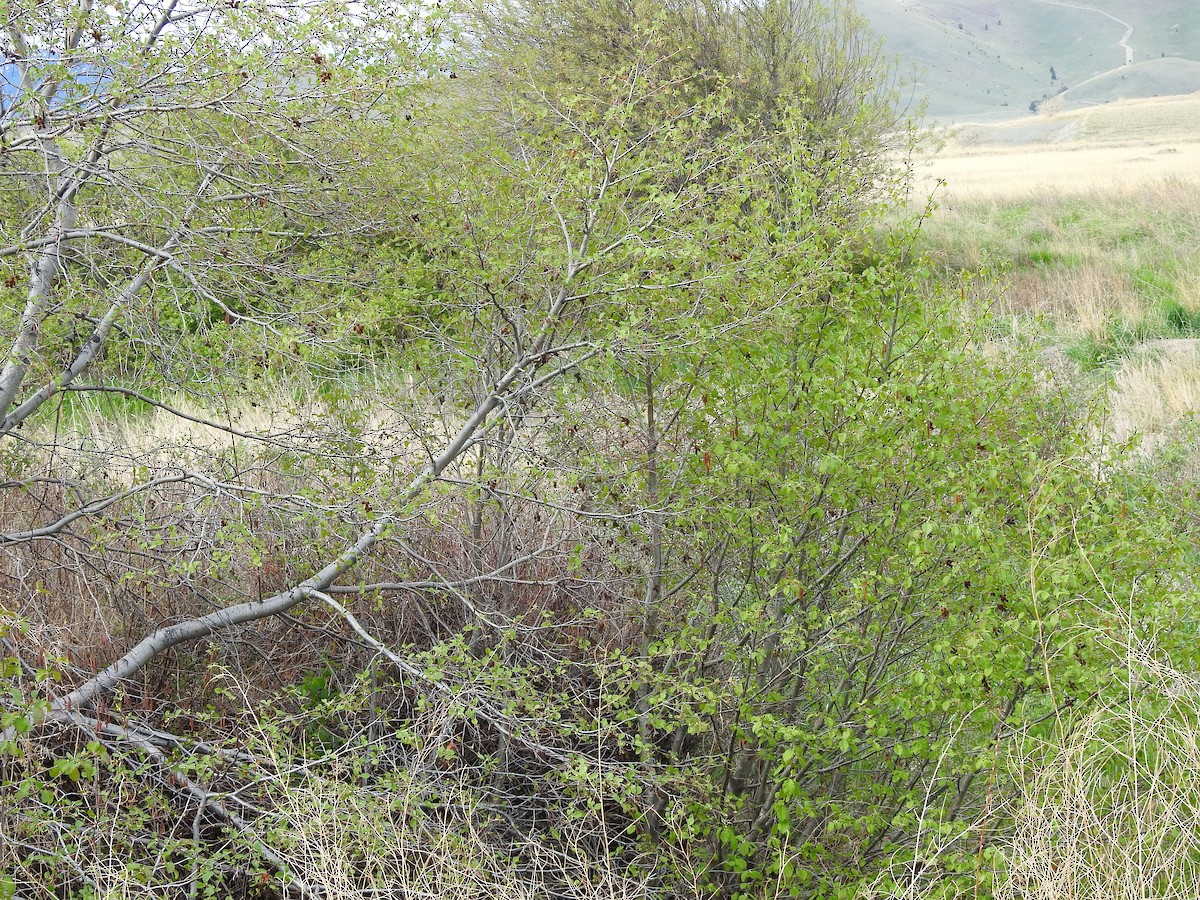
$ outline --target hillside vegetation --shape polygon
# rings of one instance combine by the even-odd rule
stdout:
[[[1200,308],[1200,258],[1195,249],[1200,226],[1196,172],[1200,149],[1191,125],[1200,120],[1200,99],[1171,98],[1120,104],[1109,107],[959,130],[926,168],[922,186],[939,192],[941,210],[924,234],[938,246],[935,256],[954,269],[990,268],[1001,276],[996,298],[998,318],[1011,333],[1047,349],[1057,348],[1075,360],[1082,374],[1114,376],[1113,428],[1122,438],[1138,434],[1151,441],[1184,422],[1194,407],[1194,312]],[[1044,139],[1047,120],[1055,127],[1048,142]]]
[[[859,8],[883,42],[884,52],[900,59],[901,70],[913,73],[913,102],[927,102],[927,118],[945,123],[1010,118],[1027,114],[1031,105],[1053,99],[1069,108],[1123,100],[1189,93],[1200,90],[1197,66],[1200,43],[1200,13],[1186,0],[1134,3],[1105,0],[1063,4],[1052,0],[990,0],[981,3],[939,0],[858,0]]]
[[[1190,188],[1171,183],[1148,195],[1013,198],[923,193],[892,78],[849,3],[560,0],[448,7],[329,3],[172,3],[98,8],[10,2],[4,49],[12,72],[0,121],[0,898],[562,898],[578,900],[1122,896],[1178,898],[1195,880],[1195,778],[1194,483],[1171,416],[1117,428],[1094,407],[1113,371],[1154,340],[1191,340],[1198,317]],[[1090,320],[1074,286],[1093,283]]]

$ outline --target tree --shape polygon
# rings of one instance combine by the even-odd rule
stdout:
[[[5,616],[0,778],[19,804],[0,813],[0,835],[22,896],[146,889],[409,892],[414,868],[486,874],[473,890],[512,873],[548,892],[585,896],[597,871],[627,894],[831,894],[904,865],[916,883],[927,832],[973,835],[970,852],[941,858],[971,872],[990,793],[977,765],[1003,732],[1061,709],[1038,663],[1062,650],[1079,696],[1097,682],[1088,651],[1039,612],[1091,587],[1070,536],[1077,524],[1124,589],[1151,570],[1162,544],[1116,525],[1121,478],[1095,483],[1061,462],[1080,447],[1027,377],[980,361],[917,247],[921,215],[896,221],[876,165],[883,140],[843,93],[806,95],[815,64],[784,53],[749,81],[671,51],[670,31],[727,7],[632,8],[583,69],[540,57],[498,74],[521,32],[482,33],[477,66],[426,59],[417,39],[439,23],[386,8],[167,7],[143,23],[85,7],[66,38],[50,10],[17,8],[11,29],[20,90],[5,110],[6,257],[29,269],[10,268],[7,418],[0,430],[11,525],[0,539],[15,606]],[[585,9],[560,5],[545,30],[564,54],[603,37]],[[177,429],[163,438],[106,434],[121,409],[137,427],[167,413]],[[74,823],[104,824],[108,856]],[[460,76],[420,82],[417,64]],[[767,15],[803,9],[783,3],[739,11]],[[172,710],[172,695],[186,696],[194,721]],[[122,401],[97,418],[94,395]]]
[[[120,725],[98,724],[141,668],[173,645],[288,609],[328,585],[375,543],[388,524],[377,521],[272,602],[217,570],[239,550],[231,534],[259,497],[264,520],[312,508],[300,497],[279,500],[257,466],[242,463],[258,449],[172,446],[144,441],[109,442],[104,419],[88,427],[89,410],[156,412],[285,456],[316,440],[307,422],[284,433],[261,432],[197,413],[250,402],[233,387],[263,367],[314,360],[311,349],[336,339],[335,303],[317,295],[304,307],[280,290],[311,248],[329,237],[378,231],[376,209],[355,195],[356,152],[426,67],[441,24],[426,10],[387,4],[182,3],[171,0],[120,10],[90,4],[6,3],[0,153],[4,198],[0,226],[5,352],[0,378],[0,442],[4,449],[6,615],[21,615],[24,624],[6,623],[4,676],[32,687],[38,660],[59,652],[83,672],[22,712],[5,710],[4,744],[32,724],[93,722],[97,733],[163,758],[161,746]],[[119,658],[112,666],[91,657],[101,633]],[[180,792],[211,808],[205,791],[180,774]],[[150,587],[161,583],[173,600],[158,610]],[[413,484],[424,484],[445,462],[435,462]]]
[[[753,140],[767,140],[789,127],[780,120],[787,116],[802,119],[807,144],[819,150],[808,159],[812,175],[827,174],[829,191],[870,198],[872,185],[889,170],[892,153],[909,137],[899,96],[897,75],[852,2],[817,3],[810,0],[752,0],[730,4],[719,0],[673,0],[669,3],[611,0],[598,4],[566,0],[541,0],[535,3],[480,2],[470,30],[482,46],[481,66],[487,71],[529,73],[542,89],[557,97],[603,96],[594,90],[598,77],[651,59],[663,80],[674,79],[676,94],[690,100],[727,86],[719,128],[742,127]],[[658,111],[647,105],[648,116]]]
[[[321,602],[433,697],[456,698],[448,685],[370,636],[335,594],[405,595],[437,580],[439,568],[406,543],[426,518],[434,483],[452,484],[471,461],[477,534],[492,464],[553,381],[606,350],[628,296],[658,277],[646,272],[684,228],[700,232],[740,205],[737,144],[707,140],[719,101],[681,108],[672,119],[646,127],[641,99],[608,109],[564,109],[543,100],[518,104],[519,115],[541,117],[547,128],[511,140],[512,131],[447,133],[458,153],[424,174],[419,212],[401,215],[414,281],[431,301],[407,324],[448,359],[466,358],[468,365],[428,374],[424,383],[443,405],[445,431],[405,421],[426,456],[398,485],[376,483],[360,423],[334,393],[327,412],[344,431],[330,439],[310,432],[257,432],[242,426],[229,407],[255,399],[240,382],[255,366],[334,365],[362,323],[338,323],[305,280],[337,244],[365,254],[379,234],[376,205],[354,197],[353,156],[401,104],[367,87],[380,73],[402,78],[391,32],[367,10],[167,5],[145,20],[81,8],[65,37],[52,10],[13,7],[9,30],[17,79],[4,122],[10,197],[4,257],[29,261],[28,278],[10,270],[10,291],[24,287],[24,302],[8,310],[14,338],[3,373],[3,440],[19,447],[8,463],[10,502],[30,524],[3,535],[10,575],[30,585],[4,638],[14,690],[2,735],[9,751],[23,734],[56,734],[51,726],[83,726],[110,748],[134,748],[161,766],[181,739],[135,718],[129,694],[157,707],[154,688],[133,683],[170,650],[289,613],[308,601]],[[234,437],[227,451],[128,445],[115,461],[97,433],[73,434],[87,409],[76,397],[109,394]],[[64,603],[92,591],[100,628],[112,627],[112,607],[133,613],[110,665],[70,651],[79,634],[54,644],[43,572],[68,572]],[[184,801],[243,837],[261,860],[285,874],[288,863],[244,816],[220,805],[188,766],[174,766],[170,784]],[[448,589],[473,627],[510,630],[502,611],[477,607],[462,589],[522,572],[546,556],[571,562],[557,541],[515,559],[505,556]],[[470,705],[472,716],[509,742],[560,758],[547,736],[485,695]],[[75,873],[43,872],[46,890],[103,890],[70,844],[59,859]],[[700,257],[680,283],[700,286],[745,269]],[[198,385],[226,420],[187,411],[172,395]],[[391,584],[379,577],[397,558],[422,574]],[[378,48],[342,43],[351,30],[379,38]],[[616,90],[641,84],[644,72],[615,74]],[[734,176],[723,192],[707,180],[718,168]],[[69,778],[94,777],[97,766],[69,764]],[[38,832],[31,820],[17,823],[17,845]],[[681,309],[660,317],[674,331],[686,318]],[[173,602],[166,613],[155,602],[160,585]],[[49,651],[66,654],[48,667],[38,667]],[[647,94],[658,101],[665,87],[651,80]],[[270,533],[291,518],[302,526]]]

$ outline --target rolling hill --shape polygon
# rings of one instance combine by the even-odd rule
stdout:
[[[1119,100],[1183,94],[1200,90],[1200,5],[1193,0],[857,0],[859,9],[883,42],[885,52],[899,59],[903,71],[912,73],[912,98],[925,102],[927,117],[944,123],[1018,117],[1052,98],[1058,108],[1070,108]]]

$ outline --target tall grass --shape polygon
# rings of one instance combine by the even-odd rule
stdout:
[[[1195,900],[1200,897],[1200,676],[1171,664],[1152,642],[1138,636],[1133,623],[1125,622],[1125,635],[1091,634],[1080,639],[1112,659],[1114,676],[1105,691],[1078,701],[999,748],[995,760],[987,760],[997,787],[991,813],[963,834],[931,832],[926,853],[885,873],[876,885],[856,896],[860,900],[942,900],[949,897],[1000,900]],[[935,863],[943,846],[976,842],[978,862],[974,880],[951,876]]]
[[[1024,345],[1051,359],[1069,361],[1075,385],[1083,395],[1107,395],[1109,412],[1103,429],[1121,440],[1140,434],[1144,451],[1153,452],[1183,419],[1200,409],[1200,183],[1183,177],[1131,185],[1111,177],[1087,190],[1026,192],[1015,186],[1009,195],[987,190],[969,198],[953,192],[924,230],[931,252],[949,271],[980,270],[993,274],[999,286],[989,286],[987,298],[999,341]]]
[[[1178,422],[1200,410],[1200,340],[1183,340],[1165,343],[1127,359],[1112,379],[1110,429],[1119,441],[1137,435],[1151,438],[1169,433]]]
[[[997,883],[996,900],[1179,900],[1200,897],[1200,680],[1159,658],[1150,648],[1132,641],[1124,650],[1125,677],[1113,693],[1058,727],[1052,740],[1035,742],[1018,764],[1019,798],[1013,834],[1004,851],[1004,875]]]

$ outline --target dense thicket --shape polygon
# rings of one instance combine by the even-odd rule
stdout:
[[[151,17],[76,8],[73,31],[42,5],[9,4],[11,79],[4,106],[3,321],[13,342],[0,383],[5,616],[0,769],[0,897],[496,894],[607,897],[842,896],[989,889],[996,839],[1006,833],[1010,745],[1068,716],[1119,679],[1102,636],[1118,614],[1147,622],[1170,614],[1180,559],[1151,488],[1093,450],[1089,433],[1036,373],[986,355],[963,320],[960,292],[934,278],[915,241],[927,210],[907,211],[885,167],[895,121],[882,71],[844,4],[581,3],[565,0],[477,12],[453,20],[465,58],[445,60],[444,20],[369,7],[304,13],[254,4],[163,8]]]

